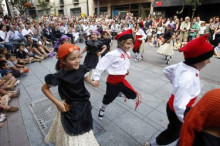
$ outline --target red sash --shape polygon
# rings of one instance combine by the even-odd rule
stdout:
[[[142,38],[142,35],[136,35],[136,39],[135,43],[133,47],[133,48],[136,52],[139,48],[142,42],[142,40],[139,40],[137,39]]]
[[[174,100],[174,96],[172,93],[171,96],[168,102],[169,108],[173,111],[175,111],[173,106]],[[191,107],[192,107],[192,106],[196,100],[198,98],[196,97],[194,98],[192,98],[186,106],[186,108]]]
[[[135,112],[137,108],[141,103],[141,95],[136,91],[134,89],[128,82],[125,78],[126,75],[108,75],[107,80],[108,83],[115,85],[119,83],[122,83],[131,90],[136,93],[137,97],[136,105],[135,108]],[[126,102],[126,99],[125,100]]]

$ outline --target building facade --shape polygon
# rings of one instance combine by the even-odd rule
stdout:
[[[180,17],[191,16],[192,14],[192,7],[185,2],[185,0],[154,0],[153,5],[155,14],[157,15],[161,15],[165,17],[171,17],[175,15],[177,15]],[[195,15],[196,16],[200,16],[202,20],[204,20],[209,21],[207,20],[211,17],[217,16],[220,16],[220,10],[219,12],[220,4],[220,0],[203,0],[201,5],[198,7],[197,8]]]
[[[88,0],[44,0],[49,3],[48,4],[52,6],[52,8],[50,10],[50,14],[58,16],[78,16],[82,13],[85,13],[83,14],[88,15]],[[37,1],[38,0],[35,0],[36,6],[38,11],[38,15],[42,15],[46,12],[43,13],[43,10],[41,10]]]
[[[135,17],[144,17],[142,18],[149,16],[150,13],[151,15],[153,11],[152,4],[153,0],[90,0],[89,6],[90,14],[92,15],[97,14],[97,9],[99,5],[100,9],[100,14],[103,15],[107,15],[111,17],[118,14],[119,11],[122,15],[124,14],[125,16],[126,12],[130,12],[134,14]]]

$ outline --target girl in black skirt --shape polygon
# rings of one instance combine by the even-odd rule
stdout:
[[[92,130],[93,128],[92,121],[91,108],[91,104],[89,100],[90,94],[85,87],[84,80],[91,84],[94,84],[86,74],[88,71],[86,67],[80,64],[81,57],[80,52],[80,48],[69,43],[65,43],[59,47],[57,57],[59,59],[56,68],[58,71],[57,73],[51,74],[46,75],[45,80],[46,83],[42,86],[42,90],[45,95],[57,106],[58,112],[45,139],[45,143],[53,143],[57,146],[99,146],[99,145],[95,138]],[[62,101],[55,98],[50,89],[50,86],[55,86],[58,85],[58,90]]]
[[[89,77],[92,78],[94,70],[95,69],[97,65],[99,60],[99,56],[104,53],[107,48],[105,45],[103,45],[102,41],[98,40],[98,38],[99,32],[97,31],[92,31],[91,34],[91,40],[86,41],[86,46],[82,52],[81,51],[81,56],[86,50],[87,52],[87,54],[84,61],[83,65],[84,65],[90,70]]]
[[[105,56],[105,54],[106,54],[111,50],[112,42],[110,38],[108,38],[108,32],[107,31],[103,31],[102,33],[102,37],[101,40],[104,46],[105,44],[107,47],[107,48],[103,54],[102,53],[101,57]]]

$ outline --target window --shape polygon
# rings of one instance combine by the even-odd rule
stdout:
[[[81,13],[81,8],[72,8],[74,9],[70,9],[70,12],[71,16],[79,16]]]
[[[74,3],[79,3],[79,0],[73,0]]]
[[[60,5],[64,5],[64,0],[60,0]]]

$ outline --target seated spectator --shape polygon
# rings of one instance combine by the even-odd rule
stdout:
[[[213,56],[219,59],[220,59],[220,44],[219,42],[218,46],[215,47],[214,52],[216,54]]]
[[[9,90],[16,86],[20,81],[18,79],[18,82],[16,82],[16,78],[10,73],[9,74],[5,75],[7,76],[1,77],[0,84],[0,89]]]
[[[22,42],[26,42],[26,40],[22,34],[18,31],[16,30],[15,29],[13,25],[10,25],[10,29],[8,33],[9,37],[9,41],[21,43]]]
[[[7,48],[3,47],[2,49],[0,46],[0,54],[4,56],[8,53],[8,52]]]
[[[53,53],[53,48],[52,47],[48,48],[48,45],[52,45],[46,40],[46,37],[42,36],[41,37],[41,41],[38,42],[38,46],[44,49],[47,54],[48,52],[48,54],[51,58],[54,54]]]
[[[6,60],[5,57],[5,55],[1,54],[0,55],[0,61],[5,60]]]
[[[0,111],[1,109],[0,114],[0,129],[3,125],[3,121],[6,120],[6,114],[2,114],[2,112],[6,113],[7,112],[15,112],[19,110],[19,108],[17,107],[9,106],[9,100],[12,98],[16,98],[12,96],[14,94],[10,92],[5,95],[3,96],[0,96]],[[19,96],[20,91],[20,89],[18,94]]]
[[[22,64],[26,64],[36,61],[33,57],[29,57],[28,55],[24,50],[24,45],[22,44],[19,46],[19,50],[17,50],[16,55],[16,57],[18,61],[18,63]]]
[[[7,36],[6,27],[5,25],[0,25],[0,48],[2,48],[6,47],[8,51],[13,52],[14,50],[13,46],[9,41]]]
[[[37,59],[44,59],[44,55],[36,48],[38,48],[37,43],[32,40],[31,36],[28,35],[27,38],[27,42],[26,47],[28,51],[28,53],[31,53],[27,55],[31,56],[29,57],[33,57]]]
[[[24,37],[31,36],[31,37],[34,41],[38,41],[38,39],[34,38],[33,39],[34,34],[32,30],[30,28],[30,22],[27,22],[24,29],[22,29],[22,32],[21,32]]]
[[[181,47],[185,46],[188,42],[186,37],[182,43],[181,42]]]
[[[178,38],[177,38],[175,43],[174,46],[174,50],[178,51],[181,47],[180,39]]]
[[[12,61],[8,60],[6,61],[1,61],[0,64],[1,72],[2,76],[6,76],[7,74],[12,73],[14,77],[19,77],[25,73],[26,72],[28,72],[28,68],[18,68],[14,65]]]
[[[10,67],[12,66],[12,70],[16,70],[19,69],[20,71],[24,69],[26,74],[27,73],[29,72],[29,68],[26,67],[26,66],[19,64],[18,63],[17,59],[16,59],[14,55],[13,57],[13,55],[9,53],[10,54],[6,54],[5,57]],[[13,63],[14,67],[12,65]]]
[[[47,41],[52,41],[50,42],[54,43],[55,39],[53,35],[51,27],[48,26],[48,24],[46,24],[42,31],[43,32],[43,36],[44,36],[49,40]]]
[[[52,35],[55,39],[55,40],[59,39],[62,35],[62,34],[59,29],[59,26],[55,26],[55,27],[52,31]],[[46,37],[45,35],[46,39],[48,39],[47,36]]]

